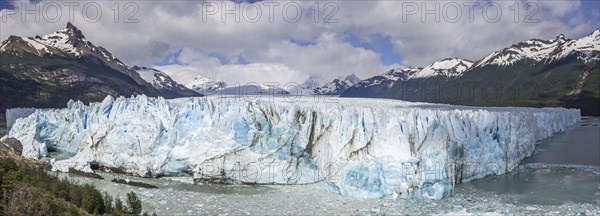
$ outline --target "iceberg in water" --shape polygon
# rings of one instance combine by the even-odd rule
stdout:
[[[494,174],[502,174],[513,170],[523,158],[532,154],[536,142],[575,124],[580,118],[580,110],[557,108],[483,108],[407,102],[381,99],[339,98],[325,102],[307,98],[280,98],[260,100],[189,98],[170,100],[141,96],[115,99],[109,96],[104,101],[88,105],[71,101],[65,109],[40,110],[16,121],[8,135],[22,141],[23,155],[32,158],[46,157],[49,150],[67,153],[71,158],[51,162],[55,171],[67,171],[71,168],[91,172],[91,164],[119,169],[130,174],[147,177],[191,175],[197,180],[206,182],[254,184],[316,184],[343,195],[374,198],[424,198],[437,199],[450,195],[455,184]]]

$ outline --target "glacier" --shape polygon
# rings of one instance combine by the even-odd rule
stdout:
[[[92,165],[115,168],[132,175],[144,177],[179,176],[192,176],[200,182],[239,184],[313,185],[343,195],[368,198],[394,198],[437,199],[450,196],[456,184],[491,175],[499,175],[513,170],[522,159],[532,154],[537,141],[563,131],[581,118],[579,110],[560,108],[485,108],[409,102],[381,99],[347,98],[329,98],[325,102],[309,97],[285,97],[253,100],[234,98],[186,98],[169,100],[141,96],[129,98],[108,96],[103,101],[86,105],[81,102],[70,101],[65,109],[38,110],[26,117],[17,119],[6,137],[17,138],[23,145],[23,156],[39,159],[46,158],[55,150],[69,155],[62,159],[51,159],[53,170],[66,172],[70,169],[92,172]]]
[[[34,108],[14,108],[10,109],[7,109],[5,113],[6,118],[6,122],[7,128],[11,128],[14,123],[15,123],[17,119],[26,117],[34,113],[37,110]]]

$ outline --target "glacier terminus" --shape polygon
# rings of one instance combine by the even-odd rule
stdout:
[[[19,140],[23,146],[22,155],[30,158],[51,160],[53,170],[67,172],[71,169],[89,172],[98,167],[108,168],[141,177],[192,176],[199,182],[234,184],[297,185],[311,184],[328,191],[348,196],[367,198],[391,198],[440,199],[451,195],[455,185],[490,175],[500,175],[511,171],[525,158],[533,153],[536,142],[574,125],[581,117],[579,109],[551,108],[486,108],[410,102],[380,99],[335,98],[328,102],[320,102],[308,97],[249,100],[231,100],[216,98],[184,98],[168,100],[141,95],[131,98],[107,96],[103,101],[86,104],[72,100],[65,109],[47,109],[25,112],[28,116],[16,120],[7,137]],[[7,118],[16,119],[17,112],[9,112]]]

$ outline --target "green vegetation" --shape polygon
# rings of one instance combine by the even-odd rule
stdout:
[[[142,206],[141,201],[134,192],[131,192],[127,194],[127,203],[130,209],[130,212],[137,215],[141,214],[142,210]]]
[[[88,184],[84,185],[80,185],[47,173],[44,169],[23,164],[17,165],[12,159],[0,158],[0,215],[87,215],[91,214],[98,215],[140,215],[142,211],[141,199],[133,192],[127,194],[126,208],[119,198],[114,198],[105,193],[103,194],[92,185]]]

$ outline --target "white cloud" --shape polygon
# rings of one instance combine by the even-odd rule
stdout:
[[[380,63],[380,54],[366,49],[354,47],[351,44],[344,42],[342,37],[334,33],[324,33],[317,38],[313,44],[305,45],[299,45],[288,40],[269,43],[264,49],[245,52],[243,56],[248,60],[260,62],[264,61],[271,62],[279,62],[284,64],[295,70],[301,71],[306,74],[313,76],[319,76],[325,79],[333,79],[339,76],[348,75],[353,73],[362,78],[367,78],[381,73],[388,68]]]
[[[173,64],[162,66],[156,66],[156,68],[167,73],[178,82],[185,84],[190,83],[198,75],[207,76],[224,81],[230,85],[234,85],[234,83],[246,84],[251,83],[257,83],[262,84],[267,83],[278,82],[282,85],[292,82],[299,82],[307,79],[308,75],[292,69],[283,64],[277,63],[262,63],[240,64],[221,64],[218,58],[209,56],[209,55],[200,51],[186,48],[181,51],[179,58],[180,64]]]
[[[497,23],[489,23],[483,17],[482,8],[475,9],[474,20],[470,22],[466,13],[467,7],[462,7],[461,19],[455,24],[440,16],[441,22],[433,22],[433,16],[429,15],[426,22],[421,21],[420,11],[414,15],[407,15],[404,5],[416,3],[419,10],[423,10],[421,2],[393,1],[334,1],[338,10],[334,17],[338,23],[323,23],[324,17],[333,11],[331,7],[325,8],[325,2],[320,2],[318,22],[313,21],[314,2],[306,1],[295,2],[302,6],[302,19],[295,23],[286,22],[282,15],[282,7],[291,1],[267,2],[278,4],[271,23],[263,2],[261,19],[255,23],[247,22],[242,16],[239,23],[233,22],[233,15],[227,15],[228,22],[222,22],[221,14],[211,15],[203,23],[203,1],[137,1],[138,11],[133,18],[138,18],[139,23],[122,23],[131,10],[126,10],[122,2],[118,24],[114,20],[114,12],[109,8],[115,2],[97,1],[103,12],[102,19],[95,23],[87,22],[82,18],[81,7],[90,1],[81,2],[75,13],[74,22],[84,33],[89,40],[106,48],[128,64],[147,65],[160,61],[168,53],[184,49],[179,61],[186,61],[185,65],[171,65],[162,67],[176,78],[184,81],[197,73],[213,76],[220,79],[244,82],[251,80],[279,79],[283,82],[312,75],[319,75],[329,78],[355,73],[362,78],[385,72],[378,53],[360,48],[344,42],[340,36],[350,32],[362,39],[373,34],[389,36],[395,49],[403,58],[401,65],[423,66],[445,57],[459,57],[476,60],[491,52],[517,42],[533,38],[552,38],[561,33],[573,38],[579,37],[598,27],[598,23],[576,13],[582,6],[581,1],[526,1],[537,4],[539,10],[534,16],[538,23],[528,23],[522,22],[528,12],[523,9],[525,1],[492,1],[501,6],[503,16]],[[67,20],[67,8],[63,7],[63,16],[57,23],[33,22],[33,16],[28,16],[27,22],[21,22],[20,13],[6,16],[8,21],[2,23],[0,38],[5,39],[10,35],[31,36],[48,33],[64,27]],[[514,10],[509,9],[516,3],[521,7],[518,22],[514,21]],[[233,8],[236,4],[226,1],[214,1],[221,7]],[[220,61],[207,53],[218,55],[230,60],[223,66]],[[291,39],[312,42],[303,46],[290,42]],[[439,1],[441,11],[448,4],[465,2]],[[239,56],[251,62],[246,65],[238,64]],[[432,1],[427,1],[427,7],[432,9]],[[480,1],[483,6],[491,1]]]
[[[570,22],[568,17],[572,14],[573,10],[581,7],[580,1],[569,1],[556,7],[555,1],[535,1],[530,9],[525,11],[525,1],[480,1],[478,7],[472,10],[474,19],[469,18],[469,8],[466,4],[473,3],[473,1],[373,1],[355,2],[346,3],[354,5],[348,10],[343,10],[343,17],[348,17],[341,29],[350,29],[355,33],[366,35],[378,33],[390,36],[393,41],[395,49],[404,57],[402,64],[416,66],[425,66],[433,61],[448,57],[459,57],[474,60],[479,60],[487,54],[515,43],[533,38],[539,38],[550,39],[562,33],[568,36],[577,37],[591,32],[598,25],[590,20],[580,19],[575,22]],[[459,5],[462,13],[454,24],[450,13],[445,14],[444,6],[450,12],[452,8],[447,5]],[[423,8],[434,9],[437,2],[438,7],[439,22],[435,21],[434,15],[426,15],[423,23]],[[502,15],[495,21],[494,7],[489,7],[488,13],[483,13],[488,5],[499,6]],[[416,5],[418,10],[413,16],[409,11],[409,5]],[[532,13],[535,7],[539,8],[536,13]],[[518,13],[510,7],[519,8]],[[534,16],[527,17],[530,13]],[[528,23],[535,20],[538,22]]]

